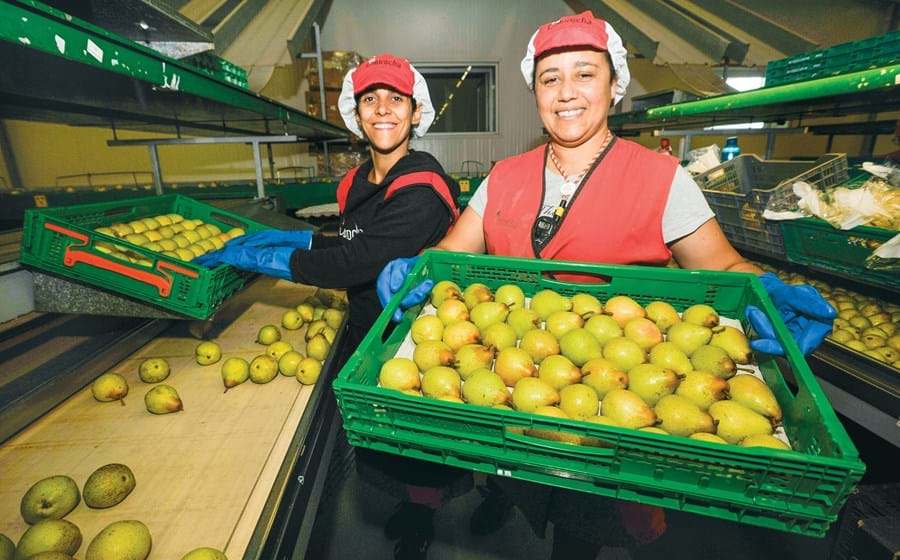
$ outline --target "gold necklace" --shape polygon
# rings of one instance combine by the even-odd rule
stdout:
[[[548,148],[549,156],[553,164],[563,177],[564,182],[561,188],[562,202],[562,209],[564,210],[566,202],[576,192],[582,181],[588,172],[594,165],[599,157],[607,147],[612,139],[612,134],[608,129],[606,136],[600,148],[588,164],[577,177],[572,177],[568,176],[559,161],[553,148],[552,142],[548,142]]]

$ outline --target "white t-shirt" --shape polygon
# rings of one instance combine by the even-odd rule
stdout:
[[[700,189],[688,172],[678,165],[673,178],[662,220],[662,230],[664,242],[668,244],[694,232],[714,215]],[[561,189],[565,178],[549,170],[545,170],[546,192],[540,215],[549,217],[562,200]],[[483,180],[467,205],[482,218],[487,205],[490,175]]]

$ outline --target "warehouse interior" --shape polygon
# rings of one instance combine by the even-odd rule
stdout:
[[[154,540],[138,558],[178,558],[203,545],[218,550],[184,558],[337,558],[525,559],[564,558],[552,539],[554,523],[542,535],[524,509],[508,505],[482,534],[469,525],[498,478],[665,510],[666,530],[647,544],[613,539],[583,557],[600,559],[699,558],[889,559],[900,549],[900,273],[900,3],[896,0],[509,0],[442,2],[427,0],[0,0],[0,443],[0,560],[7,550],[55,551],[90,558],[114,523],[142,519]],[[675,158],[698,186],[729,243],[754,267],[792,286],[804,284],[834,308],[827,338],[805,357],[798,347],[777,358],[760,351],[730,366],[758,377],[785,411],[767,427],[789,451],[739,454],[733,463],[712,445],[572,421],[554,424],[580,443],[546,437],[547,418],[463,404],[467,371],[451,404],[389,390],[378,371],[389,358],[413,352],[417,314],[441,314],[435,295],[408,308],[396,328],[389,318],[401,298],[393,298],[354,354],[349,333],[355,285],[320,287],[222,260],[209,268],[196,264],[266,230],[314,230],[314,238],[346,238],[341,178],[375,157],[376,149],[349,130],[338,103],[349,72],[384,52],[406,58],[426,82],[436,116],[426,137],[410,134],[409,150],[429,153],[458,190],[456,202],[463,213],[499,162],[554,142],[519,63],[540,26],[588,10],[617,31],[627,49],[628,89],[606,116],[611,136]],[[766,284],[740,272],[678,270],[677,254],[667,267],[595,265],[604,282],[567,284],[548,260],[507,261],[481,238],[484,256],[423,254],[401,289],[406,295],[422,279],[456,281],[459,299],[483,281],[492,302],[506,283],[520,283],[530,306],[540,288],[592,294],[605,305],[611,296],[633,296],[640,306],[669,298],[679,313],[695,305],[715,305],[725,325],[762,335],[746,316],[748,304],[783,311]],[[428,513],[428,535],[410,544],[386,528],[408,506],[418,484],[373,477],[357,459],[359,450],[465,470],[467,485],[445,491]],[[45,478],[64,474],[81,486],[104,462],[131,466],[133,496],[112,507],[89,505],[87,485],[67,511],[28,520],[26,501]],[[78,526],[76,546],[33,544],[27,535],[44,520],[64,518]],[[159,366],[182,394],[154,413],[149,368]],[[232,386],[224,365],[247,365],[252,385]],[[125,386],[110,398],[98,396],[98,380]],[[273,369],[257,374],[256,358],[268,355]],[[775,320],[780,342],[796,332]],[[281,357],[297,354],[286,374]]]

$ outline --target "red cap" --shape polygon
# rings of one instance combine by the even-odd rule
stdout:
[[[604,51],[608,51],[608,37],[605,21],[594,17],[589,10],[576,15],[562,17],[559,20],[542,25],[538,30],[534,38],[534,55],[535,59],[551,49],[581,46],[591,47]]]
[[[413,96],[415,78],[410,64],[408,60],[388,54],[383,54],[371,58],[359,65],[352,74],[354,96],[371,88],[375,85],[384,85],[404,95]]]

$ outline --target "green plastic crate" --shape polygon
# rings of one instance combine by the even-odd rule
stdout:
[[[801,219],[785,221],[781,224],[788,261],[836,273],[855,280],[900,291],[900,274],[870,270],[865,267],[865,262],[875,249],[895,236],[897,232],[875,227],[861,226],[848,230],[835,229],[832,225],[818,218],[805,218]]]
[[[207,319],[222,302],[243,286],[249,275],[225,265],[211,269],[163,255],[114,237],[92,231],[97,227],[170,213],[178,213],[186,218],[203,220],[225,230],[238,226],[251,233],[267,227],[237,215],[180,195],[166,195],[132,200],[26,210],[22,239],[21,263],[25,264],[51,273],[105,289],[197,319]],[[153,264],[146,266],[117,259],[94,248],[97,242],[115,243],[143,256]]]
[[[349,441],[354,445],[437,463],[812,536],[823,536],[865,470],[858,454],[781,320],[774,320],[778,339],[785,345],[798,390],[790,390],[779,368],[786,363],[761,355],[760,371],[784,410],[784,428],[798,452],[721,445],[627,429],[414,397],[376,386],[381,364],[395,355],[420,308],[405,311],[402,322],[388,335],[390,318],[405,293],[424,279],[450,279],[462,286],[481,281],[494,289],[505,283],[516,283],[529,295],[548,287],[566,295],[584,291],[605,299],[615,294],[626,294],[645,304],[661,297],[679,308],[706,302],[728,317],[743,317],[746,305],[758,305],[772,317],[778,317],[759,280],[754,275],[622,266],[595,265],[427,251],[406,280],[333,384]],[[534,428],[569,432],[607,442],[609,447],[576,446],[534,438],[508,429]],[[548,278],[546,274],[566,271],[609,278],[608,284],[572,284]]]

